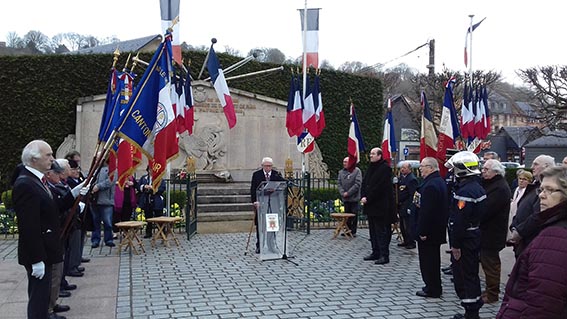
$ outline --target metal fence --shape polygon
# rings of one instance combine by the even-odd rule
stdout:
[[[340,213],[344,212],[344,207],[341,200],[336,179],[324,178],[311,178],[309,173],[305,173],[302,177],[291,179],[288,185],[288,221],[287,225],[288,229],[310,233],[311,228],[335,228],[337,221],[331,217],[331,213]],[[359,217],[359,227],[367,225],[365,216],[360,213],[360,208],[357,213]]]

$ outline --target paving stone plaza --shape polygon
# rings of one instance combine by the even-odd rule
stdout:
[[[146,254],[134,255],[107,247],[91,249],[87,242],[84,255],[91,257],[91,262],[85,264],[85,277],[68,279],[79,286],[70,298],[60,298],[59,302],[71,306],[71,311],[61,314],[70,318],[317,318],[449,318],[462,311],[449,277],[443,275],[443,294],[441,299],[424,299],[414,295],[423,285],[419,270],[417,249],[410,250],[396,246],[395,235],[392,240],[390,264],[378,265],[361,259],[371,251],[367,228],[359,230],[359,236],[351,240],[341,237],[332,240],[333,230],[312,230],[310,235],[300,232],[288,232],[288,259],[261,261],[253,251],[254,237],[245,255],[247,233],[217,234],[197,234],[188,242],[184,233],[177,234],[182,246],[166,247],[158,243],[157,247],[151,247],[149,240],[144,240]],[[0,313],[3,318],[25,318],[27,280],[23,267],[17,265],[17,239],[0,239]],[[484,305],[481,311],[481,318],[494,318],[500,304]],[[503,278],[509,273],[513,263],[503,262]],[[449,256],[443,253],[443,265],[447,265]],[[502,254],[511,255],[507,248]]]

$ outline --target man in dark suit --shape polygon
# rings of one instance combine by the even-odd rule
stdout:
[[[367,171],[363,179],[361,190],[361,202],[363,205],[363,212],[366,216],[367,214],[372,253],[362,259],[366,260],[373,260],[376,264],[380,265],[389,263],[389,247],[392,233],[391,226],[395,221],[394,202],[392,180],[392,170],[388,164],[382,157],[382,149],[375,147],[370,152],[370,163]]]
[[[285,181],[281,174],[275,170],[272,169],[273,165],[273,160],[269,157],[264,157],[262,160],[262,168],[254,172],[252,176],[250,193],[251,195],[251,201],[254,206],[255,215],[254,220],[254,224],[256,227],[256,253],[260,253],[260,249],[258,223],[258,209],[260,204],[257,200],[257,195],[256,193],[259,185],[264,181]]]
[[[52,149],[46,142],[39,140],[34,140],[24,147],[22,154],[22,162],[25,167],[15,181],[13,189],[13,196],[14,206],[17,216],[19,236],[18,243],[18,262],[26,268],[28,279],[28,295],[29,299],[27,309],[28,318],[48,318],[48,308],[50,296],[52,265],[63,261],[63,253],[60,236],[59,210],[50,192],[45,183],[44,173],[50,169],[54,159]]]
[[[417,179],[413,173],[409,162],[402,162],[400,169],[400,178],[398,184],[398,208],[400,224],[403,239],[403,243],[399,243],[398,246],[404,247],[410,249],[416,248],[414,235],[412,230],[414,228],[411,222],[412,218],[409,212],[411,204],[413,200],[413,196],[416,190],[418,183]]]
[[[425,286],[420,290],[416,292],[417,296],[424,297],[439,298],[442,293],[442,289],[440,271],[441,263],[440,248],[441,244],[446,242],[445,230],[447,226],[449,206],[447,187],[444,179],[440,176],[438,163],[436,159],[431,157],[426,157],[421,161],[419,169],[424,179],[423,183],[418,188],[414,197],[414,203],[416,207],[416,224],[420,269]]]
[[[147,173],[140,178],[138,185],[139,194],[140,194],[138,201],[138,207],[143,208],[145,219],[163,216],[163,210],[165,206],[163,195],[166,189],[165,181],[163,179],[157,189],[154,189],[152,185],[152,173],[149,164],[146,168]],[[147,223],[146,228],[146,233],[144,238],[152,238],[153,223]]]

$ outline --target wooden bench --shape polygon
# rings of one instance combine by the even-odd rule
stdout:
[[[348,226],[347,222],[349,218],[351,218],[355,217],[355,214],[347,213],[331,213],[330,216],[335,219],[337,220],[337,226],[334,232],[333,240],[334,239],[342,232],[348,239],[353,238],[352,232]]]
[[[145,250],[142,242],[138,236],[138,232],[145,224],[145,222],[139,221],[125,221],[114,224],[123,235],[123,236],[118,247],[121,253],[123,247],[125,250],[129,248],[135,253],[138,254],[138,251],[136,249],[136,243],[145,254]]]
[[[183,219],[180,217],[172,217],[163,216],[159,217],[149,218],[145,220],[148,222],[155,223],[157,227],[157,232],[152,236],[151,243],[153,247],[158,239],[162,239],[162,242],[169,248],[168,237],[172,237],[177,246],[180,246],[180,243],[173,233],[173,230],[175,223],[180,221]]]

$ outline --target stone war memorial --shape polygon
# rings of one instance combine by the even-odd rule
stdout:
[[[302,155],[297,149],[297,137],[290,138],[285,127],[287,101],[280,100],[236,89],[230,89],[237,117],[237,123],[233,129],[229,129],[222,107],[211,84],[204,81],[193,81],[195,122],[192,136],[185,132],[179,136],[179,155],[171,164],[172,172],[185,168],[188,156],[195,160],[197,175],[213,175],[218,182],[249,182],[253,171],[259,168],[263,157],[268,156],[273,158],[275,168],[283,173],[286,160],[291,159],[293,164],[293,170],[296,174],[302,172]],[[76,108],[76,121],[75,134],[67,137],[57,150],[57,157],[62,157],[70,150],[75,149],[82,154],[82,171],[88,171],[97,143],[97,136],[102,116],[106,94],[79,98]],[[315,145],[314,151],[305,156],[305,168],[315,177],[327,177],[327,166],[323,161],[319,148]],[[144,163],[138,167],[137,176],[141,176],[146,164],[145,159]]]

